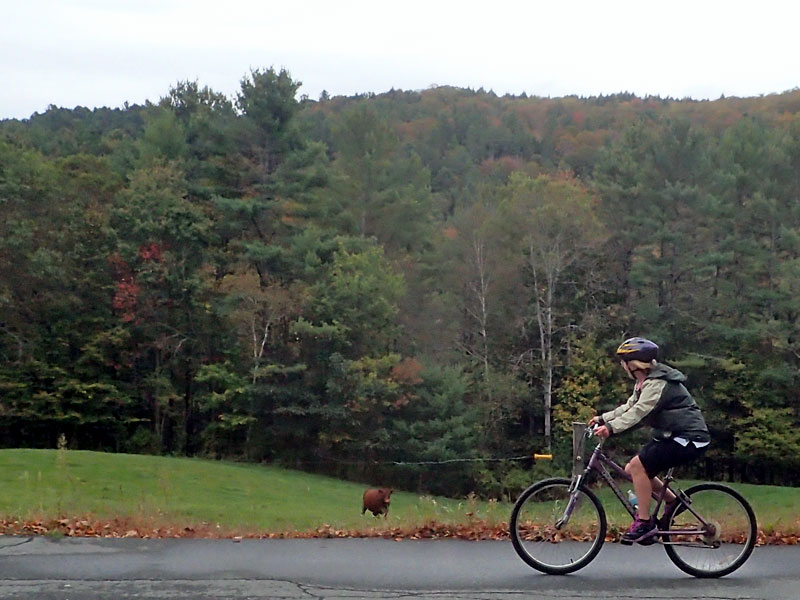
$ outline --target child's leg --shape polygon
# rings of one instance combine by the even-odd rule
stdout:
[[[632,478],[633,487],[638,499],[638,505],[637,514],[640,520],[650,520],[650,509],[651,497],[653,490],[651,479],[647,474],[645,468],[637,454],[626,466],[625,470]]]
[[[653,492],[656,493],[660,491],[663,487],[663,482],[657,477],[650,479]],[[669,488],[665,496],[664,501],[668,503],[674,501],[676,497]]]

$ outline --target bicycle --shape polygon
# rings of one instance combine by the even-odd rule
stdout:
[[[522,492],[513,507],[509,527],[514,550],[530,566],[546,574],[568,574],[587,566],[597,555],[606,539],[608,523],[604,507],[597,495],[588,487],[590,476],[596,474],[610,488],[632,518],[636,509],[622,492],[609,471],[628,481],[632,478],[602,450],[605,439],[600,439],[587,462],[584,456],[585,443],[593,434],[593,428],[583,423],[573,423],[573,470],[571,478],[550,478],[535,483]],[[756,542],[757,528],[755,515],[749,503],[739,492],[723,484],[709,482],[696,484],[684,490],[672,485],[676,500],[666,504],[665,499],[673,481],[673,469],[669,469],[663,479],[663,489],[652,494],[656,502],[654,516],[664,507],[665,511],[657,521],[656,529],[639,543],[659,543],[663,545],[668,557],[681,570],[696,577],[707,578],[720,577],[731,573],[743,565],[752,552]]]

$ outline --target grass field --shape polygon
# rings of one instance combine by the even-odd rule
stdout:
[[[480,502],[473,499],[444,499],[395,490],[388,519],[361,514],[361,498],[365,485],[268,466],[194,459],[58,450],[0,450],[0,518],[9,521],[50,521],[62,518],[107,520],[121,519],[136,526],[157,527],[161,526],[190,527],[221,535],[308,532],[323,528],[365,533],[394,528],[407,530],[433,523],[461,526],[500,527],[507,521],[512,507],[508,503]],[[776,532],[792,535],[800,534],[800,488],[733,484],[753,505],[761,528],[767,536]],[[612,523],[627,527],[629,518],[606,488],[598,491]],[[692,482],[681,482],[684,488]]]
[[[361,498],[365,485],[268,466],[195,459],[58,450],[0,450],[0,517],[9,520],[49,520],[61,517],[90,517],[103,520],[122,517],[129,521],[155,526],[168,524],[245,532],[311,531],[324,525],[335,529],[366,530],[377,527],[411,527],[430,522],[462,523],[477,519],[499,524],[507,519],[507,506],[470,500],[451,500],[395,491],[387,519],[361,514]]]

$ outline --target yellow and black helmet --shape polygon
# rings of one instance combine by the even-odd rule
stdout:
[[[616,356],[620,359],[627,362],[633,360],[649,363],[657,358],[658,352],[658,346],[653,342],[647,339],[640,337],[634,337],[626,340],[620,345],[616,352]]]

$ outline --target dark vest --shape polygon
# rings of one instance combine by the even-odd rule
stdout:
[[[662,379],[667,381],[658,403],[652,412],[644,419],[644,423],[653,428],[653,436],[657,439],[668,439],[674,437],[681,437],[691,441],[711,441],[708,429],[701,411],[682,382],[685,378],[680,372],[665,365],[660,364],[648,374],[648,379]]]

